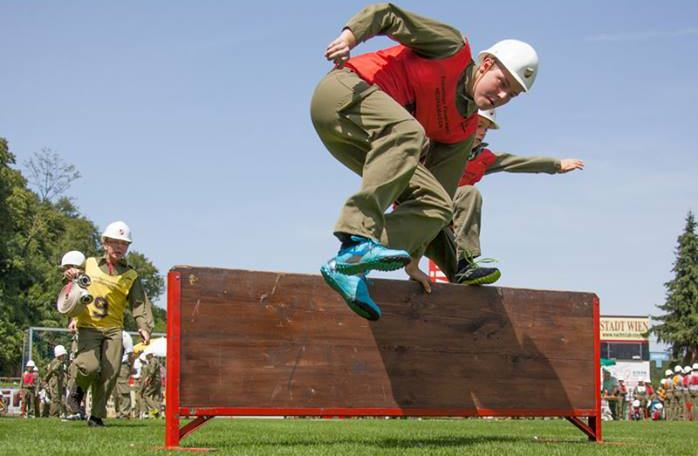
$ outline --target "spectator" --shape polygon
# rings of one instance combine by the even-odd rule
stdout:
[[[36,377],[34,375],[35,364],[33,360],[28,360],[25,371],[22,375],[20,385],[22,401],[22,415],[26,418],[39,416],[38,410]]]

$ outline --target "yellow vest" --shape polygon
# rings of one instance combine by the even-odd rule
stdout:
[[[78,316],[77,327],[88,327],[104,329],[109,328],[123,328],[124,314],[128,301],[127,297],[133,283],[137,277],[137,272],[131,269],[119,275],[110,275],[101,271],[96,258],[91,257],[86,260],[85,267],[85,273],[90,277],[92,282],[88,289],[89,293],[94,297],[94,301],[88,305],[83,313]]]

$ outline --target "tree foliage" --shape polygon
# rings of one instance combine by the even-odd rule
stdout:
[[[53,199],[62,195],[70,186],[73,181],[81,177],[79,172],[74,165],[65,163],[60,156],[49,148],[44,148],[39,152],[35,153],[31,159],[25,163],[27,170],[29,183],[34,187],[39,197],[43,201],[53,201]]]
[[[43,196],[31,190],[26,179],[19,170],[14,169],[15,157],[9,150],[6,139],[0,138],[0,375],[18,375],[21,368],[21,354],[25,331],[30,326],[65,327],[69,321],[55,310],[56,295],[62,286],[62,276],[59,266],[62,255],[68,250],[80,250],[87,256],[100,255],[100,237],[96,225],[82,214],[69,198],[60,195],[68,188],[62,185],[47,187]],[[162,292],[165,285],[156,267],[143,255],[137,252],[131,252],[129,257],[144,282],[147,291],[155,300]],[[41,353],[34,353],[35,362],[50,354],[49,346]],[[155,311],[156,325],[165,326],[161,321],[165,312]],[[77,170],[72,169],[72,176],[78,176]],[[54,163],[63,163],[59,158],[54,158]]]
[[[659,341],[670,344],[672,348],[672,355],[675,361],[686,363],[698,361],[698,235],[696,231],[696,223],[693,213],[689,211],[686,220],[684,232],[679,236],[675,262],[672,271],[674,275],[673,279],[665,283],[666,291],[666,299],[664,305],[657,305],[665,314],[653,318],[662,322],[652,327],[651,331],[656,335]]]

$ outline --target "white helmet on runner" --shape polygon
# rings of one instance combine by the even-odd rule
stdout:
[[[690,366],[685,366],[683,370],[683,374],[687,374],[691,373],[692,369],[692,367]]]
[[[682,373],[682,369],[683,370],[681,366],[680,365],[676,365],[674,369],[674,373]]]
[[[61,267],[70,266],[74,266],[78,267],[82,266],[85,261],[85,256],[82,252],[75,250],[66,253],[62,258],[61,263]]]
[[[665,372],[665,376],[668,376],[666,377],[672,376],[673,372],[671,369],[667,369]]]
[[[26,364],[26,368],[32,368],[36,367],[36,366],[33,360],[29,360]]]
[[[500,129],[499,125],[496,121],[496,113],[495,109],[490,109],[488,110],[479,110],[478,113],[479,116],[488,120],[491,124],[489,128],[492,129]]]
[[[537,75],[539,64],[539,58],[534,48],[530,45],[522,41],[513,39],[506,39],[496,43],[490,48],[479,53],[478,58],[480,64],[484,57],[489,55],[495,58],[515,79],[522,87],[524,92],[528,92],[532,87]]]
[[[56,345],[54,348],[54,355],[56,358],[62,355],[67,355],[67,352],[64,346],[62,345]]]
[[[108,225],[102,234],[102,242],[106,238],[125,241],[129,243],[132,243],[131,231],[129,227],[125,222],[121,221],[117,221]]]
[[[698,372],[698,363],[694,363],[692,367],[692,370]]]

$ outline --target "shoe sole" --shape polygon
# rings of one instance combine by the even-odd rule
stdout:
[[[343,292],[335,280],[321,267],[321,273],[326,283],[340,295],[351,310],[361,317],[371,321],[375,321],[379,319],[381,315],[380,313],[376,313],[374,309],[362,302],[357,300],[348,300],[344,297]]]
[[[335,266],[336,270],[341,273],[347,275],[354,275],[368,272],[372,270],[388,271],[392,271],[400,269],[410,263],[411,259],[400,256],[395,256],[391,257],[386,257],[378,261],[350,264],[337,262]]]
[[[470,285],[472,286],[477,285],[481,285],[490,284],[496,282],[501,276],[501,271],[496,271],[495,273],[475,279],[468,281],[457,282],[464,285]]]

